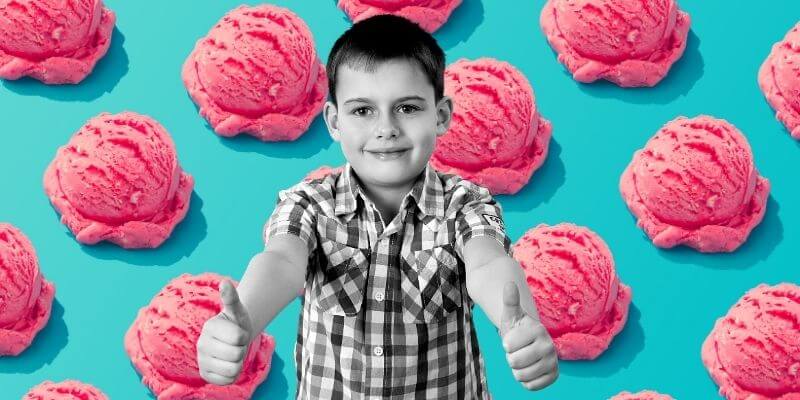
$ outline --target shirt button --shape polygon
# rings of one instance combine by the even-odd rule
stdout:
[[[379,357],[382,356],[383,352],[383,348],[380,346],[376,346],[373,351],[374,355]]]
[[[376,301],[381,302],[384,300],[384,292],[380,292],[380,291],[375,293],[374,297]]]

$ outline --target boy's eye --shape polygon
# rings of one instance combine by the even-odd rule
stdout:
[[[419,110],[420,108],[416,106],[408,104],[403,104],[398,107],[398,111],[404,114],[407,114],[415,112]]]
[[[353,114],[357,116],[365,116],[370,115],[372,110],[370,108],[366,107],[359,107],[353,110],[352,109],[352,114]]]

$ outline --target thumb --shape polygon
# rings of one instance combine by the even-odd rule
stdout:
[[[505,284],[503,291],[503,302],[501,318],[501,335],[503,335],[516,325],[519,320],[525,315],[520,305],[520,297],[517,285],[514,282],[510,281]]]
[[[250,326],[250,321],[249,314],[240,300],[237,290],[228,279],[225,279],[221,282],[219,287],[222,305],[222,312],[226,318],[243,328],[249,330]]]

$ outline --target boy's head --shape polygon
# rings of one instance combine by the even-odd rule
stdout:
[[[452,111],[452,101],[444,95],[444,82],[445,56],[433,37],[414,23],[398,16],[380,15],[356,23],[335,42],[328,59],[327,70],[330,88],[331,101],[327,102],[324,111],[326,123],[333,139],[341,144],[344,155],[362,181],[371,185],[394,187],[412,182],[425,167],[434,149],[436,137],[445,133],[449,125]]]

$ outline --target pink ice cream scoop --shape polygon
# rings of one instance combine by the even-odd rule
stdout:
[[[0,0],[0,78],[14,80],[28,75],[47,84],[73,84],[82,81],[94,68],[99,59],[105,55],[109,47],[115,20],[115,14],[105,7],[102,0]]]
[[[610,398],[609,400],[675,400],[671,396],[662,394],[652,391],[643,391],[635,393],[622,392]]]
[[[44,188],[52,204],[61,214],[61,221],[69,227],[80,243],[93,244],[106,240],[127,248],[155,248],[162,244],[170,235],[174,228],[185,216],[188,211],[194,180],[180,168],[172,139],[164,127],[152,118],[131,112],[116,114],[103,113],[89,120],[70,140],[66,145],[59,148],[44,177]]]
[[[23,396],[22,400],[108,400],[108,397],[100,390],[90,385],[74,380],[66,380],[58,383],[50,381],[46,381],[32,388]]]
[[[137,371],[141,374],[143,383],[161,400],[210,399],[242,400],[250,399],[257,386],[264,381],[269,371],[276,340],[263,332],[251,342],[238,380],[229,386],[210,385],[200,376],[196,355],[196,345],[204,323],[221,311],[219,285],[224,277],[209,272],[195,276],[184,274],[169,282],[151,301],[149,305],[141,309],[124,337],[124,347]]]
[[[28,348],[38,333],[48,323],[55,291],[53,284],[45,280],[40,271],[36,253],[29,239],[18,228],[6,223],[0,223],[0,356],[16,356]]]
[[[528,183],[534,171],[542,165],[547,155],[552,129],[550,122],[540,116],[532,88],[523,74],[510,64],[489,58],[482,58],[474,61],[462,59],[447,67],[445,74],[445,94],[453,99],[454,107],[450,129],[437,139],[436,148],[430,162],[440,172],[457,174],[488,189],[494,194],[514,194]]]
[[[558,59],[572,74],[575,80],[586,83],[604,79],[623,87],[654,86],[666,76],[670,68],[682,55],[685,49],[690,25],[690,16],[679,9],[675,0],[548,0],[541,13],[540,24],[549,43],[558,54]]]
[[[326,70],[317,56],[312,35],[305,22],[290,10],[272,5],[265,4],[252,7],[241,6],[229,12],[197,43],[193,51],[184,63],[182,77],[189,94],[216,133],[227,137],[248,133],[263,141],[288,141],[298,139],[309,127],[311,122],[322,109],[328,93]]]
[[[717,320],[714,327],[702,346],[702,360],[712,378],[719,386],[719,393],[729,400],[800,400],[800,286],[790,283],[783,283],[775,286],[761,284],[750,290],[728,311],[727,315]]]
[[[390,14],[402,17],[414,22],[427,32],[432,33],[446,23],[452,12],[461,4],[462,0],[338,0],[338,7],[344,11],[354,23],[378,15]]]
[[[586,228],[567,223],[562,223],[554,226],[540,225],[526,232],[513,246],[513,255],[523,268],[527,282],[538,309],[541,321],[553,339],[559,358],[567,360],[595,359],[607,349],[611,341],[624,328],[632,296],[631,289],[620,282],[615,270],[614,258],[606,244],[597,234]]]
[[[702,252],[731,252],[739,247],[763,218],[770,189],[769,181],[759,175],[754,165],[753,156],[747,140],[737,128],[726,121],[706,116],[691,118],[680,117],[667,123],[649,140],[644,149],[637,151],[621,177],[620,190],[628,207],[638,220],[638,224],[658,247],[668,248],[685,244]]]
[[[790,132],[793,138],[800,140],[800,22],[786,34],[784,39],[773,46],[770,54],[760,68],[758,80],[761,89],[770,105],[775,109],[777,119],[783,123]]]

